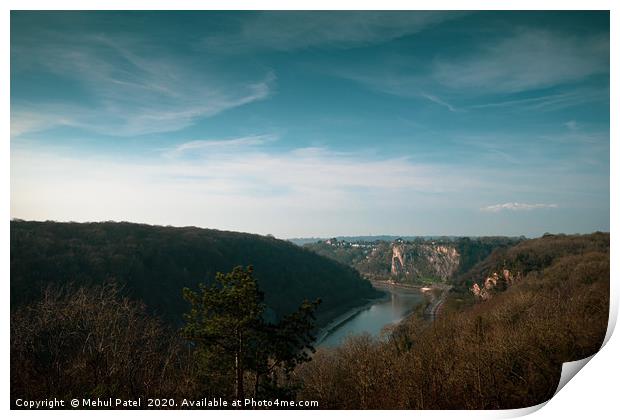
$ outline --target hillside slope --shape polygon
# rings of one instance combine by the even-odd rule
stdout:
[[[413,316],[395,328],[386,340],[380,341],[367,336],[353,338],[338,349],[319,349],[313,360],[299,369],[297,377],[303,385],[300,399],[320,399],[323,408],[374,409],[505,409],[527,407],[541,403],[552,397],[558,385],[562,363],[587,357],[599,350],[606,333],[609,310],[609,290],[610,270],[609,233],[597,233],[589,235],[551,235],[523,242],[505,251],[497,252],[462,277],[468,285],[484,282],[489,273],[506,268],[512,273],[514,281],[502,290],[494,290],[489,300],[474,299],[472,293],[465,288],[452,294],[439,318],[431,324]]]
[[[199,282],[207,283],[213,279],[216,272],[227,272],[237,265],[252,265],[268,306],[277,317],[295,310],[304,299],[322,298],[318,314],[320,324],[335,315],[378,295],[368,281],[362,279],[355,270],[284,241],[264,236],[189,227],[177,228],[128,223],[68,223],[11,221],[11,306],[15,307],[39,298],[43,288],[50,284],[67,285],[100,284],[109,281],[115,281],[124,287],[124,292],[132,298],[141,300],[154,312],[173,322],[179,322],[187,306],[180,295],[182,287],[196,287]]]
[[[522,242],[510,248],[497,248],[484,260],[474,265],[464,272],[454,278],[454,284],[462,288],[469,288],[475,283],[482,283],[487,278],[495,273],[502,272],[507,269],[513,276],[524,276],[532,272],[537,272],[543,270],[559,258],[571,255],[580,255],[595,252],[609,253],[610,238],[609,233],[596,232],[588,235],[567,235],[561,234],[557,235],[547,234],[539,238]]]

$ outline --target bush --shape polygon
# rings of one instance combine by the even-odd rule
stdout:
[[[13,401],[17,398],[94,398],[98,397],[133,398],[150,396],[167,397],[182,394],[191,394],[195,388],[191,374],[191,360],[188,356],[188,350],[174,332],[167,329],[156,319],[147,314],[143,305],[120,297],[115,285],[104,285],[88,289],[83,287],[73,290],[48,288],[40,301],[11,312],[11,397]]]

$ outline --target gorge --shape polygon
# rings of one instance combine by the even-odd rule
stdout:
[[[364,277],[372,281],[409,285],[429,285],[439,283],[449,283],[453,278],[466,272],[476,264],[482,261],[495,251],[515,245],[525,238],[507,237],[441,237],[439,238],[420,238],[387,240],[381,239],[373,240],[369,238],[362,240],[339,239],[335,238],[304,244],[303,247],[347,265],[355,269]]]
[[[320,254],[349,265],[372,282],[374,287],[385,293],[385,298],[354,309],[342,317],[336,319],[322,330],[317,342],[318,346],[333,346],[342,344],[348,336],[360,334],[369,334],[374,337],[380,337],[384,328],[393,328],[411,313],[419,309],[425,319],[434,319],[441,309],[453,281],[459,273],[463,273],[495,251],[499,251],[519,242],[521,238],[492,237],[494,238],[416,238],[409,240],[398,238],[389,241],[384,239],[372,240],[339,239],[335,238],[307,243],[302,246]]]

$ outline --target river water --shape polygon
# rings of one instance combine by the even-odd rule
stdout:
[[[341,344],[347,336],[359,334],[366,332],[374,336],[378,336],[383,328],[388,325],[397,323],[403,319],[414,310],[417,306],[425,301],[424,295],[416,289],[401,289],[397,288],[375,287],[378,289],[387,293],[388,297],[384,300],[376,302],[371,306],[361,311],[332,330],[318,344],[319,347],[333,347]]]

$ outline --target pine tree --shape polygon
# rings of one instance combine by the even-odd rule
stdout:
[[[263,315],[265,310],[264,297],[253,275],[253,267],[237,267],[227,274],[217,273],[215,281],[211,286],[200,285],[198,293],[185,288],[182,295],[192,306],[190,312],[185,315],[186,324],[182,331],[184,336],[195,344],[199,349],[222,359],[233,358],[235,399],[243,400],[245,396],[244,376],[247,371],[254,372],[254,396],[258,396],[260,384],[271,393],[278,388],[277,368],[288,375],[297,364],[310,360],[310,353],[314,351],[313,347],[314,313],[320,301],[310,303],[305,301],[297,311],[285,317],[277,324],[265,322]],[[225,367],[227,363],[220,363]]]

